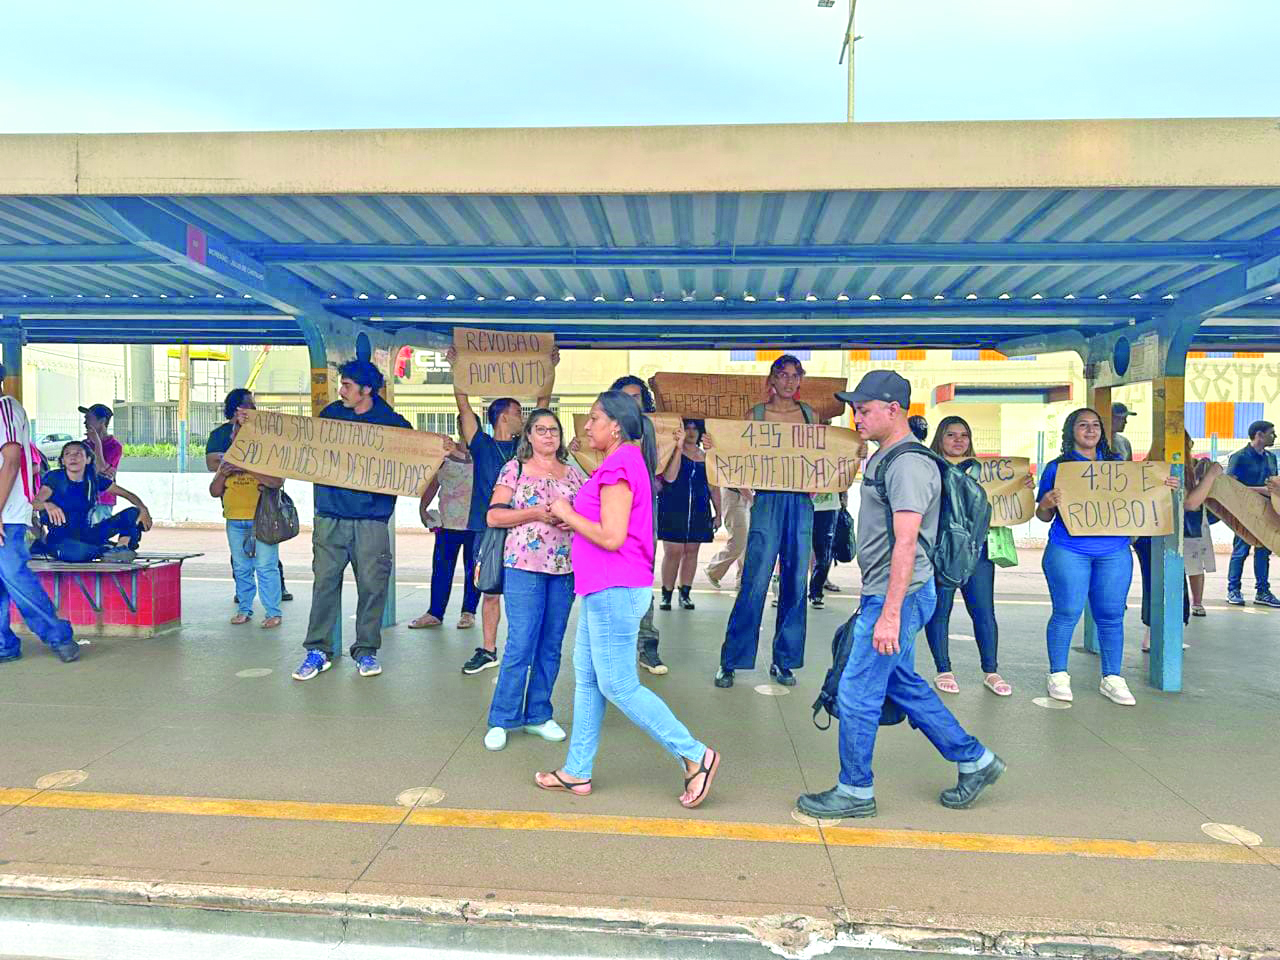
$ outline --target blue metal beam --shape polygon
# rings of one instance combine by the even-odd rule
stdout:
[[[132,244],[0,244],[0,265],[14,265],[37,266],[44,265],[67,266],[85,266],[127,264],[162,264],[168,262],[165,258]]]
[[[1014,243],[944,243],[783,245],[588,247],[442,245],[420,244],[245,244],[242,250],[264,263],[292,264],[411,265],[444,268],[480,268],[484,269],[565,267],[602,270],[647,268],[664,269],[732,267],[919,266],[1068,266],[1242,262],[1280,251],[1280,245],[1243,242]]]

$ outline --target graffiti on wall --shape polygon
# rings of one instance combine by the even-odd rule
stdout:
[[[1226,359],[1218,361],[1194,361],[1188,365],[1186,381],[1186,399],[1214,402],[1239,401],[1260,401],[1271,405],[1280,399],[1280,361],[1246,361],[1238,359]]]

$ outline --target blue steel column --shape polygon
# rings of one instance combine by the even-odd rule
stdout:
[[[1170,693],[1182,690],[1183,642],[1183,598],[1185,571],[1182,547],[1184,492],[1180,489],[1174,495],[1173,519],[1175,527],[1173,535],[1152,538],[1151,587],[1151,646],[1149,668],[1149,681],[1153,687]],[[1163,375],[1153,383],[1153,435],[1155,452],[1171,465],[1171,474],[1185,481],[1190,464],[1184,463],[1184,376],[1186,351],[1198,321],[1185,336],[1174,337],[1168,346]]]

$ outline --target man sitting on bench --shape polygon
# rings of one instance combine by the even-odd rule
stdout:
[[[59,458],[59,468],[48,473],[42,480],[33,508],[44,524],[43,551],[50,559],[80,563],[100,559],[116,562],[133,561],[143,531],[151,529],[153,519],[139,497],[115,484],[111,478],[99,476],[94,470],[92,453],[86,443],[77,440],[66,443]],[[133,506],[98,523],[90,523],[90,515],[102,493],[109,493],[129,501]]]

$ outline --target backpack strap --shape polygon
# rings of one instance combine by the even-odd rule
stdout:
[[[891,552],[896,542],[893,521],[893,511],[887,491],[887,472],[889,467],[899,456],[909,453],[914,453],[926,456],[940,466],[946,462],[932,450],[919,442],[912,441],[893,448],[877,465],[875,475],[872,479],[873,486],[885,504],[886,526]]]

